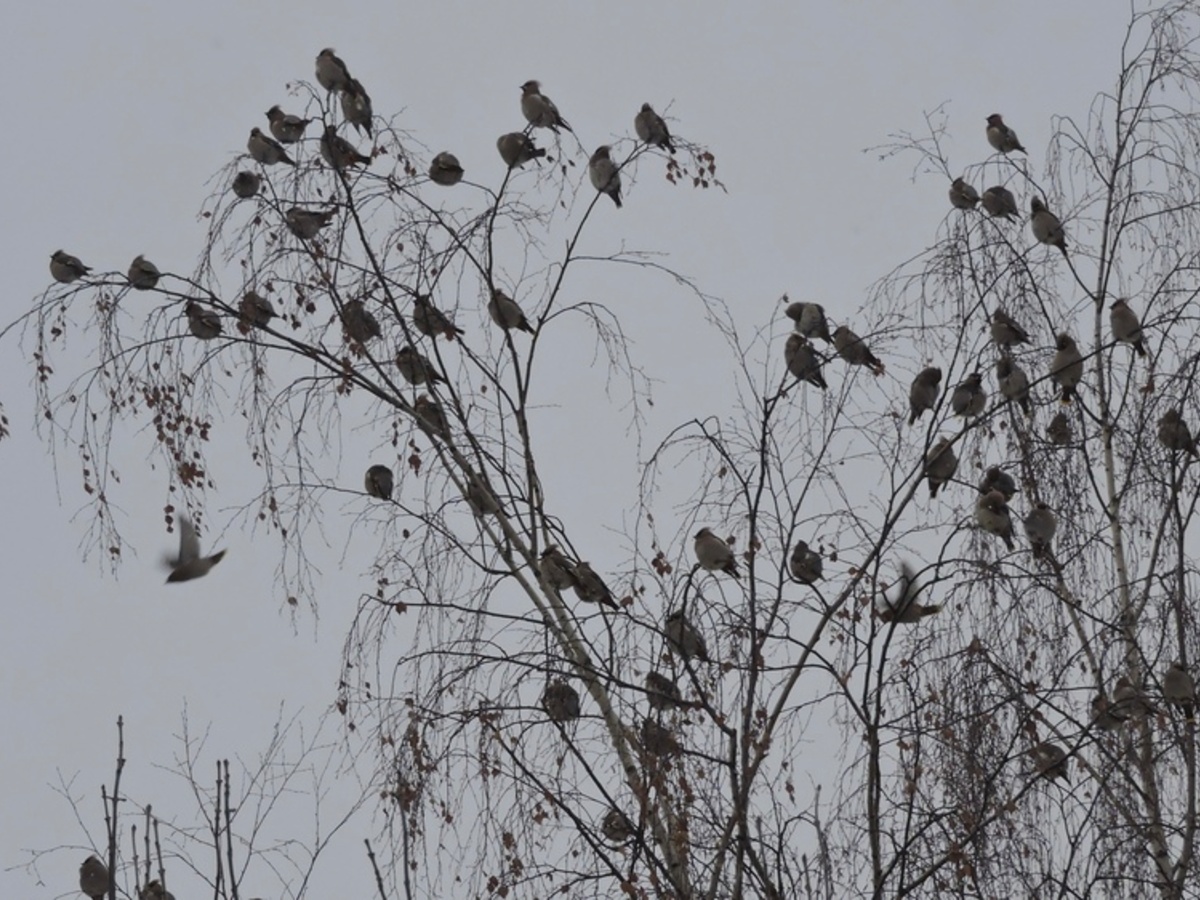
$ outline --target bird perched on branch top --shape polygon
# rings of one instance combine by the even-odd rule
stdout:
[[[206,557],[201,555],[198,537],[193,525],[188,517],[181,514],[179,518],[180,532],[180,545],[177,557],[166,561],[172,570],[167,579],[168,583],[188,581],[205,576],[224,556],[227,551],[223,550]]]
[[[560,114],[555,104],[546,96],[540,92],[540,82],[533,80],[529,80],[522,85],[521,110],[527,121],[534,126],[548,128],[557,133],[560,127],[573,133],[573,129]]]
[[[694,537],[694,552],[700,567],[708,571],[722,571],[737,579],[741,578],[737,567],[734,552],[728,543],[713,533],[708,527],[699,530]]]
[[[609,196],[614,202],[617,208],[622,207],[621,192],[621,182],[619,170],[616,164],[610,157],[611,145],[602,145],[594,152],[589,161],[588,170],[590,180],[596,190]]]
[[[640,140],[649,145],[660,147],[673,154],[675,152],[667,125],[660,115],[654,111],[648,102],[643,104],[640,110],[635,117],[635,131]]]
[[[823,306],[817,303],[807,302],[793,302],[788,305],[784,314],[795,322],[795,331],[809,339],[819,338],[828,344],[834,342],[830,334],[825,312]]]
[[[328,91],[345,90],[351,86],[352,79],[346,64],[337,56],[332,48],[325,48],[317,56],[315,66],[315,76],[320,85]]]
[[[992,114],[987,117],[986,137],[989,143],[994,149],[1002,153],[1006,154],[1015,150],[1024,153],[1028,153],[1020,143],[1014,130],[1005,124],[1000,114]]]

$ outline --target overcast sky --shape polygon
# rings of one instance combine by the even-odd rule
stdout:
[[[289,107],[288,81],[311,78],[315,53],[332,45],[369,89],[377,114],[404,110],[402,124],[433,150],[453,149],[474,181],[500,183],[495,137],[521,127],[518,84],[537,77],[588,148],[631,134],[633,115],[644,100],[669,113],[674,132],[712,147],[728,194],[669,187],[649,164],[627,190],[624,210],[602,209],[592,233],[598,249],[627,246],[667,251],[672,265],[727,302],[749,332],[771,320],[780,294],[821,301],[838,319],[853,319],[873,281],[929,244],[948,208],[943,180],[912,177],[912,160],[881,161],[875,148],[897,131],[922,131],[925,112],[947,103],[950,160],[956,168],[986,158],[985,116],[999,111],[1018,132],[1040,176],[1054,115],[1083,116],[1094,93],[1112,88],[1128,6],[1096,2],[728,4],[646,4],[260,3],[155,4],[117,0],[101,3],[13,4],[5,13],[9,51],[0,61],[7,90],[9,164],[0,171],[8,220],[6,322],[49,285],[48,256],[61,246],[98,270],[122,270],[141,252],[165,269],[192,270],[205,228],[196,218],[212,175],[238,152],[274,102]],[[172,785],[150,767],[174,759],[184,704],[195,731],[212,726],[206,774],[217,756],[252,755],[266,743],[281,706],[314,721],[334,702],[341,642],[365,579],[365,562],[346,552],[346,535],[360,504],[335,507],[325,526],[330,546],[317,552],[321,617],[291,617],[273,580],[276,546],[231,522],[254,488],[244,459],[224,462],[204,544],[229,547],[229,557],[206,580],[166,587],[158,560],[173,544],[162,522],[169,476],[150,467],[148,435],[120,435],[120,523],[136,552],[113,579],[97,554],[83,560],[88,531],[76,457],[60,447],[56,465],[34,432],[30,369],[11,334],[0,349],[0,394],[14,434],[0,445],[8,616],[0,634],[5,766],[0,767],[0,897],[51,898],[74,892],[82,848],[47,859],[38,886],[19,868],[28,849],[87,843],[68,807],[52,790],[60,775],[74,781],[93,840],[102,840],[98,785],[111,779],[117,714],[127,721],[128,791],[169,809]],[[723,411],[733,393],[716,360],[690,350],[722,346],[704,334],[701,313],[647,281],[642,296],[604,299],[628,321],[640,360],[660,383],[648,438],[653,444],[679,421]],[[560,496],[559,508],[590,502],[577,527],[616,528],[637,495],[605,485]],[[620,418],[603,411],[604,391],[590,388],[585,408],[563,412],[574,431],[624,441]],[[360,846],[370,820],[335,847],[352,873],[369,889]],[[341,435],[347,473],[358,473],[377,442],[365,435]],[[560,482],[590,460],[575,457],[552,469]],[[233,418],[222,426],[235,447],[243,425]],[[592,556],[619,564],[619,547]],[[246,885],[266,897],[278,887]]]

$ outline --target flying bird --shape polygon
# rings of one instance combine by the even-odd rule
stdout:
[[[533,334],[534,330],[519,305],[500,289],[494,288],[491,292],[491,298],[487,305],[487,310],[494,323],[506,331],[516,328],[527,333]]]
[[[931,499],[936,497],[939,489],[953,478],[957,470],[958,462],[949,439],[942,437],[934,444],[927,453],[925,458],[923,472],[929,483]]]
[[[227,550],[222,550],[209,556],[201,556],[199,541],[194,527],[188,516],[180,514],[179,518],[180,532],[180,544],[177,558],[167,560],[167,564],[172,570],[167,579],[168,583],[188,581],[205,576],[224,556]]]
[[[464,170],[456,156],[448,152],[442,151],[432,159],[428,175],[431,181],[436,184],[443,186],[454,186],[462,180],[464,174]]]
[[[809,383],[821,389],[826,389],[827,385],[822,372],[822,360],[813,347],[799,332],[793,332],[787,339],[784,349],[784,356],[787,369],[797,380]]]
[[[785,309],[785,315],[795,322],[795,330],[804,337],[810,339],[820,338],[827,344],[833,343],[833,339],[830,334],[824,309],[822,305],[810,302],[793,302]]]
[[[106,865],[96,855],[89,855],[80,866],[79,873],[79,890],[93,900],[102,900],[109,891],[109,873]]]
[[[1171,451],[1184,451],[1195,458],[1198,454],[1196,443],[1188,425],[1183,419],[1178,409],[1170,408],[1160,419],[1158,425],[1158,437],[1161,444]]]
[[[617,208],[622,207],[620,174],[616,164],[611,158],[610,153],[611,149],[610,145],[601,145],[592,155],[589,160],[588,169],[589,178],[596,190],[609,196],[614,202]]]
[[[1028,153],[1020,143],[1014,130],[1005,124],[1000,114],[992,114],[987,117],[986,136],[989,144],[997,151],[1006,154],[1015,150],[1024,153]]]
[[[695,627],[690,623],[682,609],[673,612],[666,617],[664,624],[664,635],[671,650],[686,660],[697,659],[704,662],[710,661],[705,640]]]
[[[885,373],[885,366],[871,351],[863,340],[855,333],[844,325],[836,328],[833,334],[833,344],[838,355],[849,364],[869,367],[875,376],[879,376]]]
[[[974,187],[966,183],[962,177],[958,177],[953,181],[949,190],[949,198],[952,206],[959,209],[970,210],[974,209],[980,200],[980,195]]]
[[[1006,400],[1018,403],[1026,416],[1032,415],[1032,406],[1028,376],[1023,369],[1009,357],[1005,355],[998,359],[996,365],[996,372],[1000,393]]]
[[[634,121],[636,134],[641,141],[649,145],[662,148],[673,154],[675,152],[667,125],[660,115],[658,115],[648,102],[643,104]]]
[[[305,130],[312,120],[284,113],[279,105],[274,105],[266,113],[270,130],[275,139],[284,144],[296,143],[304,137]]]
[[[556,133],[561,127],[573,133],[573,129],[560,114],[555,104],[546,96],[540,92],[540,81],[530,80],[521,85],[521,111],[527,121],[535,127],[549,128]]]
[[[1110,325],[1114,338],[1120,342],[1131,344],[1138,355],[1144,358],[1147,354],[1143,339],[1142,329],[1138,316],[1129,306],[1126,300],[1119,298],[1110,305]]]
[[[704,527],[694,535],[694,553],[701,568],[708,571],[720,571],[730,575],[736,579],[740,579],[740,574],[737,567],[734,551],[727,542],[713,533],[709,528]]]
[[[882,606],[876,606],[876,613],[881,620],[886,623],[894,622],[904,624],[910,624],[941,611],[943,605],[918,603],[917,599],[922,589],[912,568],[906,562],[901,565],[900,585],[895,602],[890,601],[885,592]]]
[[[981,495],[976,503],[975,514],[976,521],[982,530],[1000,537],[1004,542],[1008,550],[1013,551],[1015,547],[1013,540],[1013,529],[1011,515],[1003,494],[997,490],[993,490]]]
[[[1031,217],[1030,221],[1031,229],[1036,240],[1043,244],[1054,246],[1061,250],[1064,257],[1068,256],[1067,246],[1065,238],[1065,231],[1061,222],[1056,215],[1049,211],[1044,202],[1039,197],[1033,197],[1031,201]]]
[[[57,250],[52,254],[50,264],[50,272],[55,281],[65,284],[70,283],[90,273],[91,268],[83,264],[80,259],[62,250]]]
[[[1060,333],[1056,338],[1056,353],[1051,362],[1050,371],[1051,378],[1061,389],[1061,403],[1070,404],[1073,398],[1077,396],[1076,388],[1082,379],[1084,372],[1083,358],[1073,338],[1068,333]]]
[[[503,160],[508,168],[520,167],[526,162],[546,156],[546,150],[537,147],[531,137],[521,132],[512,132],[503,135],[497,139],[497,148]]]
[[[130,265],[127,275],[130,286],[139,290],[149,290],[155,287],[161,274],[158,268],[151,262],[141,255],[137,255]]]
[[[263,165],[268,166],[282,162],[295,167],[296,163],[287,154],[281,143],[273,138],[263,134],[259,128],[253,127],[247,142],[247,149],[250,156],[256,161]]]
[[[317,56],[315,66],[315,75],[319,84],[328,91],[343,90],[350,88],[352,80],[347,66],[336,54],[332,48],[325,48]]]
[[[387,501],[392,499],[394,487],[394,476],[392,471],[387,465],[375,464],[368,468],[364,477],[364,487],[367,494],[372,497]]]

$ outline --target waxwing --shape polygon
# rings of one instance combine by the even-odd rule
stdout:
[[[1110,309],[1110,324],[1114,338],[1120,342],[1131,344],[1139,356],[1146,357],[1146,352],[1141,325],[1137,315],[1128,305],[1127,301],[1119,298],[1112,303]]]
[[[341,90],[340,97],[340,102],[344,120],[352,125],[360,135],[365,132],[369,137],[373,137],[373,112],[371,98],[361,83],[356,79],[351,78],[348,87]]]
[[[416,423],[426,434],[446,440],[450,439],[450,428],[442,406],[423,393],[414,401],[414,412]]]
[[[819,338],[828,344],[832,342],[823,305],[815,303],[803,302],[793,302],[785,309],[785,315],[795,322],[795,331],[809,339]]]
[[[1038,775],[1049,780],[1060,778],[1069,783],[1069,761],[1066,751],[1058,745],[1050,742],[1042,742],[1030,750]]]
[[[497,139],[497,149],[508,168],[519,167],[531,160],[546,156],[546,150],[536,147],[531,137],[521,132],[511,132],[503,135]]]
[[[160,881],[156,879],[147,883],[142,889],[139,895],[139,900],[175,900],[174,896],[170,891],[166,890]]]
[[[149,290],[155,287],[161,274],[158,268],[151,262],[145,259],[143,255],[138,255],[133,260],[129,268],[127,275],[130,286],[139,290]]]
[[[708,571],[722,571],[732,576],[736,579],[740,578],[733,549],[727,542],[713,533],[709,528],[704,527],[694,535],[694,552],[700,567]]]
[[[1139,718],[1158,713],[1157,709],[1148,699],[1142,690],[1134,685],[1127,676],[1122,675],[1118,678],[1113,690],[1113,699],[1110,705],[1110,711],[1119,721],[1127,721],[1135,718]]]
[[[466,489],[465,498],[474,515],[478,517],[498,514],[501,510],[501,506],[487,481],[479,476],[471,474],[468,479]]]
[[[1015,150],[1024,153],[1028,153],[1020,143],[1015,132],[1004,123],[1001,114],[992,114],[987,117],[987,123],[986,136],[989,144],[997,151],[1006,154]]]
[[[324,161],[333,168],[338,170],[358,165],[369,165],[372,157],[361,154],[350,142],[338,135],[334,126],[326,126],[320,142],[320,153]]]
[[[323,211],[319,210],[309,210],[294,206],[285,211],[285,223],[290,231],[297,237],[304,240],[308,240],[313,238],[336,217],[336,210],[332,209]]]
[[[1158,439],[1168,449],[1174,451],[1185,451],[1190,455],[1194,457],[1198,455],[1196,443],[1187,424],[1183,419],[1178,409],[1170,408],[1160,419],[1158,425]]]
[[[1058,217],[1049,211],[1044,202],[1038,196],[1031,199],[1031,214],[1030,225],[1035,239],[1041,243],[1057,247],[1065,257],[1068,255],[1064,229]]]
[[[885,372],[885,366],[871,351],[863,340],[845,325],[836,328],[833,334],[833,344],[838,355],[849,364],[869,367],[874,375],[879,376]]]
[[[433,183],[443,186],[454,186],[462,180],[464,171],[456,156],[444,151],[437,154],[430,163],[429,178]]]
[[[666,617],[664,624],[664,635],[671,650],[687,660],[694,658],[707,663],[710,659],[704,638],[688,620],[682,610],[677,610]]]
[[[394,487],[394,476],[392,471],[388,466],[380,464],[374,464],[366,471],[364,479],[364,486],[367,494],[375,498],[387,501],[392,499]]]
[[[1057,446],[1063,446],[1071,443],[1073,435],[1070,421],[1065,412],[1059,411],[1052,419],[1047,428],[1047,436],[1051,443]]]
[[[247,149],[251,157],[256,161],[267,166],[282,162],[288,165],[295,166],[295,162],[288,156],[282,145],[277,140],[262,133],[259,128],[253,127],[247,142]]]
[[[269,123],[270,130],[275,139],[284,144],[296,143],[304,137],[305,130],[312,120],[284,113],[279,105],[274,105],[266,113]]]
[[[875,607],[876,613],[884,623],[894,622],[904,624],[910,624],[941,611],[942,606],[937,604],[925,604],[916,602],[922,588],[917,582],[915,573],[907,563],[902,563],[899,587],[895,601],[890,601],[885,592],[882,598],[882,604]]]
[[[258,174],[244,169],[236,175],[231,184],[232,191],[239,199],[248,199],[254,197],[260,190],[262,179]]]
[[[619,809],[612,807],[608,811],[602,821],[601,830],[605,838],[609,841],[616,844],[623,844],[636,835],[636,825]]]
[[[807,585],[811,585],[818,581],[823,580],[823,559],[820,553],[810,548],[807,542],[803,540],[798,540],[789,558],[789,571],[794,578]]]
[[[179,518],[180,532],[180,544],[177,558],[167,559],[167,564],[172,570],[167,579],[168,583],[181,582],[203,577],[224,557],[226,551],[222,550],[207,557],[201,556],[199,541],[195,528],[188,517],[181,514]]]
[[[1077,394],[1076,388],[1082,379],[1084,372],[1083,358],[1074,340],[1069,334],[1061,333],[1056,338],[1056,353],[1051,362],[1050,371],[1051,379],[1062,389],[1061,402],[1068,405]]]
[[[426,336],[434,337],[438,335],[443,335],[449,340],[453,341],[457,335],[461,335],[465,333],[461,328],[456,327],[451,319],[443,312],[435,307],[427,295],[416,293],[413,297],[413,303],[412,322],[415,329]]]
[[[914,379],[910,387],[910,411],[909,426],[914,425],[918,418],[927,410],[933,409],[937,401],[942,375],[941,369],[937,367],[929,367],[920,371]]]
[[[1026,330],[1002,309],[997,308],[992,315],[990,329],[993,341],[1002,348],[1006,348],[1023,343],[1029,342],[1030,338]]]
[[[445,380],[437,371],[431,362],[409,344],[398,349],[395,362],[402,376],[408,383],[416,385],[428,383],[444,382]]]
[[[1038,502],[1025,518],[1023,523],[1026,536],[1030,543],[1035,558],[1048,558],[1051,552],[1051,547],[1057,528],[1057,517],[1045,502]]]
[[[107,895],[109,888],[109,873],[106,865],[96,855],[91,855],[80,865],[79,874],[79,885],[81,892],[94,900],[101,900]]]
[[[332,48],[324,48],[316,58],[315,75],[320,85],[328,91],[345,90],[351,86],[352,80],[346,64],[337,56]]]
[[[582,602],[602,604],[616,610],[621,609],[604,581],[586,561],[581,561],[575,564],[574,571],[575,580],[574,589],[577,596]]]
[[[526,120],[534,126],[549,128],[556,133],[561,127],[573,133],[573,130],[559,112],[555,104],[547,97],[540,92],[540,83],[535,80],[529,80],[522,85],[521,110]]]
[[[997,490],[1002,494],[1006,502],[1010,501],[1017,492],[1017,487],[1014,478],[998,466],[990,466],[986,471],[984,476],[979,486],[980,493],[986,493],[992,490]]]
[[[980,200],[980,195],[974,187],[966,183],[960,176],[953,181],[949,190],[949,198],[953,207],[966,210],[974,209]]]
[[[692,705],[683,700],[680,690],[674,681],[658,672],[651,671],[646,674],[644,683],[648,701],[653,709],[661,711],[674,708],[679,708]]]
[[[1023,369],[1008,356],[1001,356],[996,362],[996,372],[1000,393],[1006,400],[1018,403],[1026,416],[1032,415],[1032,406],[1028,376]]]
[[[610,157],[611,145],[602,145],[594,152],[589,160],[588,169],[589,178],[596,190],[611,197],[618,209],[622,206],[620,173],[616,164]]]
[[[1016,548],[1013,542],[1013,529],[1010,511],[1002,493],[996,489],[981,495],[976,503],[975,516],[977,524],[985,531],[1001,538],[1010,552]]]
[[[1093,699],[1091,705],[1091,725],[1102,731],[1109,732],[1117,729],[1122,725],[1121,720],[1112,714],[1109,700],[1104,693],[1100,691]]]
[[[1019,209],[1014,196],[1009,190],[1002,186],[993,186],[986,189],[981,196],[981,204],[986,212],[993,217],[1000,217],[1010,221],[1012,216],[1019,215]]]
[[[356,299],[345,303],[340,314],[341,323],[346,336],[360,344],[365,344],[368,340],[380,337],[382,332],[380,325],[373,313],[366,309],[363,301]]]
[[[192,300],[186,304],[184,312],[188,322],[189,331],[196,337],[202,340],[212,340],[222,333],[221,319],[215,311],[207,309]]]
[[[951,407],[956,415],[967,417],[975,417],[981,414],[986,407],[988,396],[987,392],[982,385],[982,375],[977,371],[972,373],[962,382],[956,386],[951,396]]]
[[[65,284],[70,283],[90,273],[92,269],[85,265],[76,257],[58,249],[51,255],[50,270],[52,277],[57,281]]]
[[[270,300],[253,291],[247,291],[243,296],[239,306],[239,312],[242,320],[247,326],[266,327],[277,314]]]
[[[821,389],[826,389],[827,385],[822,372],[822,360],[804,336],[794,331],[787,339],[784,350],[785,363],[790,373],[798,380],[807,382]]]
[[[563,722],[578,719],[581,714],[581,700],[577,691],[564,681],[558,680],[548,683],[541,697],[541,706],[552,722]]]
[[[644,103],[635,117],[635,131],[639,139],[646,144],[663,148],[670,153],[675,152],[667,125],[660,115],[654,111],[649,103]]]
[[[1192,677],[1180,662],[1173,662],[1165,673],[1162,683],[1163,698],[1170,704],[1178,707],[1183,711],[1186,718],[1190,720],[1195,719],[1196,686]]]
[[[671,756],[679,756],[682,752],[682,747],[677,739],[670,729],[647,717],[642,720],[640,735],[642,748],[649,754],[656,757]]]
[[[575,574],[576,566],[557,546],[551,545],[544,550],[540,557],[539,571],[545,582],[555,589],[560,591],[578,586],[579,582]]]
[[[953,478],[957,470],[958,462],[949,439],[942,437],[930,448],[925,457],[923,472],[929,483],[931,498],[936,498],[939,489]]]
[[[487,307],[489,315],[495,324],[507,331],[513,328],[532,334],[534,330],[528,321],[520,306],[500,289],[493,289]]]

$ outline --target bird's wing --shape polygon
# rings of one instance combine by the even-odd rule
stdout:
[[[198,539],[195,529],[188,517],[181,515],[179,519],[180,527],[180,548],[177,563],[182,564],[198,559],[200,555],[200,548]]]

